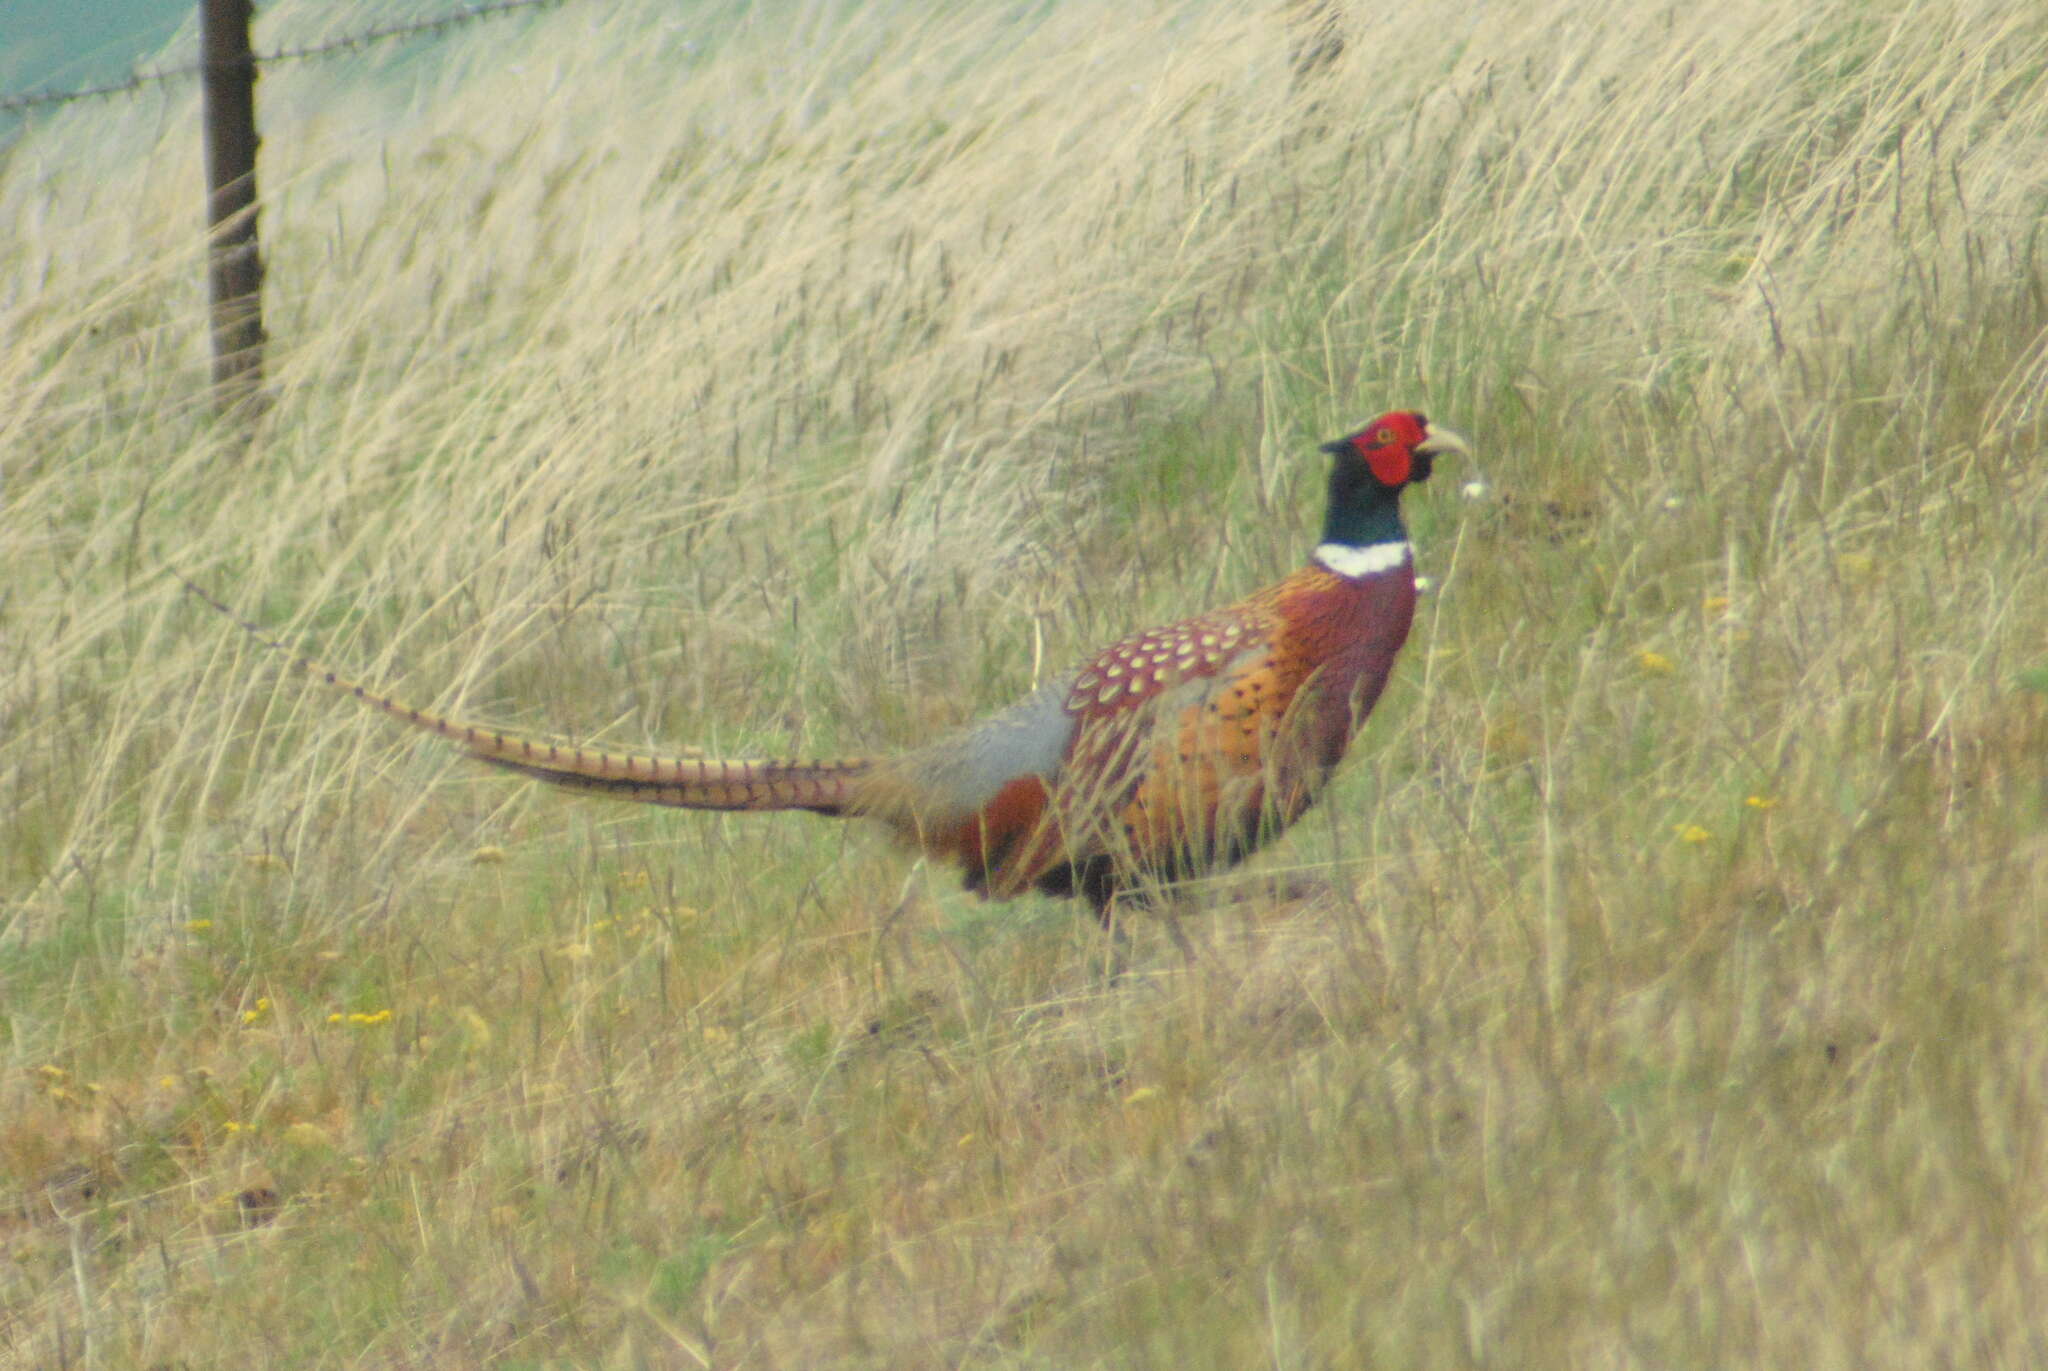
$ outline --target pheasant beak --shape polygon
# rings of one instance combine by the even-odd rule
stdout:
[[[1414,459],[1409,479],[1414,482],[1426,481],[1431,475],[1436,457],[1446,453],[1454,453],[1470,459],[1470,447],[1462,436],[1452,431],[1425,424],[1423,439],[1412,448]]]
[[[1425,428],[1425,439],[1413,449],[1417,455],[1436,457],[1448,452],[1471,458],[1470,444],[1460,435],[1453,431],[1430,425]]]

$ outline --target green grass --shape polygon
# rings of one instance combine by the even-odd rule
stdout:
[[[378,83],[347,67],[276,67],[262,82],[272,405],[245,450],[206,414],[195,103],[116,102],[40,123],[0,166],[0,550],[0,1365],[2013,1367],[2039,1363],[2044,948],[2048,441],[2048,16],[1967,0],[1615,11],[1529,0],[1476,26],[1446,7],[1350,13],[1339,65],[1298,86],[1284,9],[1062,3],[1004,15],[905,1],[848,12],[772,7],[697,33],[658,7],[562,11],[449,39],[444,68]],[[608,745],[780,753],[888,750],[991,710],[1121,631],[1219,602],[1293,566],[1317,533],[1324,438],[1397,405],[1471,434],[1492,496],[1467,501],[1455,467],[1408,501],[1431,592],[1391,690],[1333,791],[1280,845],[1172,906],[1192,967],[1160,920],[1137,920],[1125,981],[1104,986],[1100,936],[1065,904],[982,905],[870,832],[817,819],[638,812],[482,774],[286,673],[162,574],[179,568],[326,660],[424,705]],[[262,21],[283,42],[314,15],[279,6]]]

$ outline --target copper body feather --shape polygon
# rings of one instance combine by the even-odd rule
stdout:
[[[1026,774],[1001,787],[985,807],[946,824],[896,822],[927,846],[961,861],[969,887],[1001,899],[1035,886],[1053,894],[1082,894],[1101,907],[1119,887],[1192,875],[1240,860],[1299,817],[1313,801],[1380,693],[1411,625],[1415,596],[1412,568],[1406,565],[1354,581],[1313,565],[1235,605],[1128,638],[1101,652],[1070,678],[1063,703],[1066,732],[1059,765],[1050,775]],[[920,756],[912,753],[901,764],[914,779]],[[882,796],[891,790],[885,769],[878,778]]]

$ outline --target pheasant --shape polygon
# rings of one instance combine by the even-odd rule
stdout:
[[[878,819],[913,847],[962,867],[967,888],[988,899],[1008,899],[1033,888],[1053,896],[1084,897],[1107,925],[1117,894],[1234,865],[1294,822],[1313,802],[1377,701],[1410,630],[1417,585],[1398,501],[1404,487],[1428,479],[1436,455],[1469,451],[1463,439],[1412,412],[1391,412],[1322,448],[1333,457],[1323,535],[1307,566],[1234,604],[1126,637],[983,722],[897,756],[832,760],[730,760],[613,754],[531,740],[412,708],[297,655],[188,580],[187,588],[305,673],[406,724],[446,739],[478,760],[567,789],[680,808],[729,811],[794,811]]]

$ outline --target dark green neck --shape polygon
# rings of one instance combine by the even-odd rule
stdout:
[[[1353,546],[1405,541],[1407,535],[1399,513],[1398,492],[1383,486],[1360,462],[1340,457],[1333,465],[1322,542]]]

